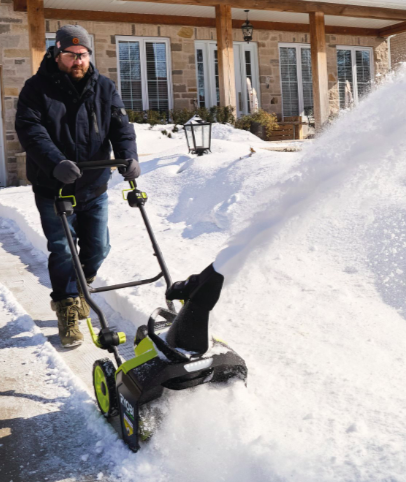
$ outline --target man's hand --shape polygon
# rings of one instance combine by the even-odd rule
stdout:
[[[123,175],[125,181],[132,181],[139,177],[141,173],[141,170],[138,161],[134,159],[126,159],[126,161],[131,161],[127,168],[123,167],[118,167],[119,172]]]
[[[53,176],[58,180],[64,184],[70,184],[74,182],[83,175],[80,170],[75,163],[69,160],[63,160],[57,164],[53,171]]]

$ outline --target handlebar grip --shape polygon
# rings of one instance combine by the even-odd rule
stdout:
[[[110,159],[108,160],[92,161],[77,163],[78,168],[81,170],[99,169],[103,168],[112,167],[128,167],[131,161],[132,160],[118,159]]]

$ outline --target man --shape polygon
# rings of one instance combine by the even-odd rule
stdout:
[[[16,130],[20,141],[27,154],[27,177],[32,185],[44,232],[50,253],[48,265],[52,287],[51,306],[57,313],[59,333],[62,345],[68,347],[79,344],[84,340],[79,328],[78,319],[85,319],[89,314],[89,307],[80,293],[69,249],[60,218],[54,213],[54,197],[62,182],[65,186],[63,195],[74,194],[77,202],[74,214],[68,218],[72,234],[80,249],[79,255],[88,284],[93,282],[97,272],[110,249],[107,224],[108,214],[107,185],[110,175],[110,169],[85,170],[82,175],[76,162],[110,159],[110,142],[116,158],[131,160],[128,168],[119,170],[127,181],[133,180],[140,175],[134,130],[130,124],[122,101],[112,81],[101,75],[90,62],[91,44],[89,35],[83,27],[68,25],[57,31],[55,47],[49,48],[37,73],[27,81],[19,96],[16,119]]]

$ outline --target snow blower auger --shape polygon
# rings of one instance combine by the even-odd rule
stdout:
[[[149,403],[162,396],[164,389],[181,390],[207,383],[223,383],[232,378],[246,380],[247,368],[244,360],[222,341],[209,337],[209,314],[219,299],[224,279],[211,265],[197,275],[190,276],[187,280],[173,283],[143,207],[148,197],[145,193],[137,190],[135,182],[130,181],[131,188],[123,191],[123,196],[130,206],[140,210],[161,270],[154,278],[98,288],[87,286],[75,244],[72,238],[66,216],[73,214],[75,203],[74,196],[62,196],[62,188],[55,199],[55,208],[62,221],[69,244],[78,280],[86,300],[98,317],[102,328],[96,336],[89,317],[87,321],[93,341],[96,346],[113,354],[118,368],[107,358],[95,361],[93,368],[93,381],[96,399],[100,410],[105,417],[111,417],[119,413],[124,440],[135,453],[140,447],[139,441],[149,438],[155,428],[141,418],[141,412],[145,412],[153,417],[154,408],[149,410]],[[147,324],[139,327],[134,341],[135,357],[123,363],[116,348],[126,341],[125,334],[116,332],[110,329],[103,313],[89,294],[152,283],[163,277],[166,281],[166,308],[157,308],[150,317]],[[77,163],[80,170],[129,165],[123,159]],[[180,300],[184,304],[177,314],[172,300]]]

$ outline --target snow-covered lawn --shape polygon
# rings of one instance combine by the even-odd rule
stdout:
[[[213,261],[226,278],[222,296],[213,313],[213,330],[245,358],[249,371],[248,388],[237,384],[223,391],[204,386],[161,400],[167,417],[149,445],[134,456],[112,436],[107,439],[112,448],[103,452],[102,461],[118,480],[218,482],[275,481],[316,482],[343,481],[406,481],[406,390],[404,380],[406,369],[406,183],[406,74],[404,70],[374,92],[353,111],[342,116],[333,127],[299,153],[270,152],[263,149],[267,145],[250,134],[215,124],[211,154],[200,157],[187,154],[183,132],[176,133],[171,140],[161,134],[162,126],[136,126],[143,173],[138,186],[149,194],[147,211],[174,281],[200,271]],[[110,227],[112,251],[100,271],[98,283],[116,283],[157,274],[158,268],[138,212],[128,208],[119,191],[127,187],[116,173],[110,183]],[[36,250],[46,250],[30,187],[0,190],[0,217],[14,220]],[[105,294],[111,306],[136,325],[144,324],[153,308],[163,303],[164,285],[161,280],[154,285]],[[85,405],[88,414],[96,410],[70,380],[70,398]],[[103,429],[105,422],[97,417],[92,425],[95,433]],[[23,345],[17,356],[24,357],[26,349]],[[96,439],[89,431],[89,447]]]

